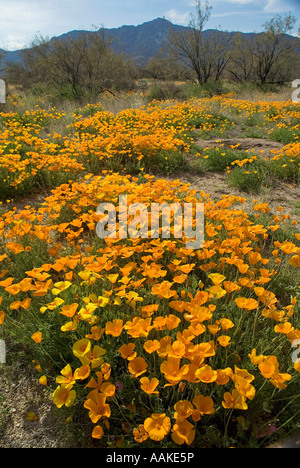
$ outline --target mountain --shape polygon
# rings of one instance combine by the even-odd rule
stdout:
[[[163,18],[156,19],[137,26],[122,26],[118,28],[108,29],[104,28],[104,33],[105,37],[110,38],[112,42],[111,47],[116,52],[123,52],[133,57],[137,64],[141,65],[145,65],[150,58],[158,54],[166,39],[170,30],[183,31],[188,27],[176,25]],[[6,53],[5,64],[14,63],[22,62],[21,55],[22,51],[11,51]],[[72,38],[76,39],[81,34],[94,34],[94,32],[88,31],[71,31],[58,37],[54,37],[50,40]],[[295,42],[298,51],[300,54],[299,42],[299,38],[289,36],[290,40]],[[217,32],[214,30],[208,30],[203,33],[210,36]],[[252,38],[256,35],[253,33],[242,33],[243,36]],[[224,36],[233,35],[235,32],[223,32]]]
[[[161,18],[156,18],[158,19],[136,26],[123,26],[115,29],[105,30],[105,34],[112,39],[112,48],[117,52],[122,51],[129,55],[133,56],[137,63],[145,63],[152,57],[158,54],[161,48],[166,40],[170,30],[180,31],[186,29],[185,27],[172,24],[171,22]]]
[[[104,36],[111,39],[111,47],[116,52],[123,52],[130,56],[132,56],[137,63],[143,65],[152,57],[158,54],[164,42],[168,35],[170,27],[173,30],[182,30],[186,27],[175,25],[162,18],[158,18],[152,21],[136,26],[129,26],[125,25],[118,28],[114,28],[110,29],[104,28]],[[6,51],[4,63],[6,64],[22,62],[22,49],[15,51]],[[95,34],[90,31],[74,30],[57,37],[53,37],[50,41],[57,39],[66,39],[71,38],[75,39],[82,34]],[[0,50],[0,54],[5,51]]]

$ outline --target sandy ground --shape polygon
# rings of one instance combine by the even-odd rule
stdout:
[[[14,370],[5,364],[0,364],[0,448],[68,448],[68,443],[67,427],[54,410],[54,406],[50,398],[48,389],[40,385],[37,380],[26,368]]]

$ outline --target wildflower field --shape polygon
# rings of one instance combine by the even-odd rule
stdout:
[[[27,111],[17,99],[11,98],[11,110],[0,112],[0,338],[6,342],[8,367],[20,356],[36,374],[36,385],[42,388],[69,428],[79,427],[82,440],[94,447],[139,447],[260,448],[299,431],[299,383],[300,361],[295,358],[300,341],[300,232],[297,199],[292,207],[293,214],[263,198],[282,183],[298,191],[300,148],[299,105],[289,101],[249,101],[226,95],[201,100],[152,102],[138,109],[128,109],[115,113],[104,110],[101,104],[88,105],[70,113],[39,107]],[[204,246],[198,250],[186,249],[186,239],[174,236],[149,238],[98,238],[96,228],[99,218],[96,207],[105,202],[117,205],[119,195],[126,195],[129,203],[204,203]],[[223,144],[234,135],[279,144],[266,154],[258,148],[242,150],[239,144]],[[206,178],[221,174],[232,193],[217,197],[207,191]],[[197,188],[186,182],[185,175],[196,176],[203,182]],[[42,415],[32,414],[32,424]]]

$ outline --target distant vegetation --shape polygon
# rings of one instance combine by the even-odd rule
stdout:
[[[277,16],[266,25],[264,33],[243,45],[239,34],[224,42],[221,33],[213,36],[203,33],[210,11],[209,5],[199,2],[189,30],[169,34],[168,47],[144,66],[113,50],[103,30],[90,34],[74,34],[48,41],[39,36],[23,54],[23,61],[7,69],[9,96],[0,109],[0,340],[6,344],[5,366],[0,363],[0,446],[62,446],[70,448],[217,448],[263,448],[299,432],[300,332],[300,188],[300,105],[291,101],[293,78],[297,76],[295,54],[284,36],[296,22],[292,15]],[[112,204],[118,212],[113,235],[98,235],[103,219],[99,208],[111,213]],[[199,203],[204,207],[204,223],[177,219],[177,213]],[[156,229],[151,219],[156,207],[170,206],[169,223]],[[203,247],[189,248],[187,227],[204,234]],[[121,222],[120,198],[128,200],[127,220]],[[282,93],[267,95],[266,91],[276,91],[286,83]],[[150,208],[150,218],[135,214]],[[29,390],[25,384],[30,374],[33,380]],[[58,438],[61,428],[66,435]]]
[[[149,79],[155,82],[150,91],[151,97],[158,99],[173,98],[185,100],[187,88],[183,89],[180,83],[198,84],[198,94],[202,92],[211,96],[226,91],[225,83],[245,85],[268,91],[291,82],[300,76],[299,50],[300,40],[289,35],[294,30],[297,20],[291,13],[277,15],[265,24],[260,34],[247,35],[217,31],[205,31],[205,27],[210,17],[211,8],[207,2],[197,1],[196,12],[192,17],[188,28],[170,28],[168,36],[159,54],[152,57],[143,65],[137,63],[132,56],[115,52],[112,42],[103,29],[90,33],[69,34],[50,40],[41,36],[35,37],[29,47],[20,52],[22,60],[9,63],[5,68],[7,82],[26,92],[31,92],[35,95],[52,97],[54,101],[67,99],[79,102],[90,102],[96,100],[104,92],[131,91],[139,87],[145,91]],[[0,57],[5,59],[5,52]]]

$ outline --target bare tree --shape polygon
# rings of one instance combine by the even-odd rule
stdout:
[[[168,57],[164,57],[160,52],[159,54],[149,59],[143,71],[144,75],[151,78],[155,80],[187,80],[191,79],[191,71],[181,63],[176,63]]]
[[[293,66],[293,61],[299,61],[299,57],[295,54],[295,49],[287,35],[292,31],[297,21],[297,19],[291,14],[280,15],[278,14],[264,25],[264,32],[255,37],[252,50],[255,63],[254,78],[259,84],[272,83],[280,83],[287,80],[286,72],[289,67]]]
[[[133,71],[133,65],[121,54],[116,54],[112,51],[110,41],[104,36],[104,32],[101,28],[98,32],[80,33],[75,37],[69,36],[51,39],[36,36],[30,47],[23,51],[23,63],[16,68],[12,67],[9,72],[11,76],[22,76],[22,83],[26,86],[42,83],[49,84],[67,92],[76,100],[81,99],[86,93],[97,95],[105,90],[110,90],[112,86],[116,86],[125,80],[130,81]]]
[[[250,39],[243,37],[242,33],[236,33],[235,37],[233,41],[233,45],[231,55],[231,61],[229,69],[229,73],[234,80],[240,83],[246,82],[251,80],[253,75],[254,65],[254,57],[252,51],[252,44]]]
[[[207,1],[203,2],[198,0],[196,4],[196,14],[191,16],[191,20],[187,29],[183,32],[171,31],[169,35],[167,47],[169,53],[175,61],[180,61],[186,66],[193,70],[196,76],[197,80],[200,84],[207,83],[210,79],[219,80],[228,64],[230,60],[229,52],[231,44],[231,36],[223,34],[219,31],[214,31],[213,33],[205,32],[204,28],[210,18],[212,8]]]

